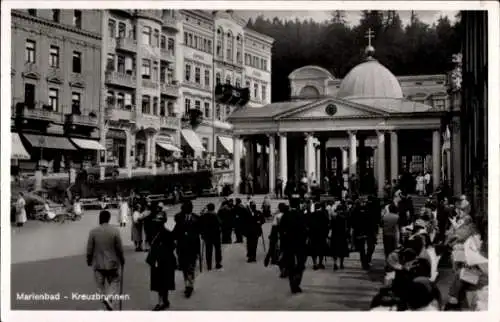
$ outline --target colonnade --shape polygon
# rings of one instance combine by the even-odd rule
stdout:
[[[374,149],[374,168],[378,195],[383,197],[386,180],[394,180],[399,178],[399,154],[398,131],[376,130],[376,145]],[[266,134],[269,151],[267,166],[265,169],[260,169],[262,173],[267,172],[269,182],[268,187],[270,192],[274,192],[277,175],[281,178],[284,186],[288,180],[289,169],[288,138],[299,133],[273,133]],[[308,177],[313,176],[319,182],[322,177],[322,173],[326,168],[326,143],[328,139],[325,133],[304,133],[304,170]],[[234,192],[239,193],[242,179],[252,171],[252,165],[256,158],[256,146],[257,140],[256,136],[233,136],[234,150]],[[357,150],[358,146],[364,146],[366,135],[358,135],[358,131],[347,131],[346,146],[341,146],[342,152],[342,171],[348,171],[350,177],[354,176],[358,177],[358,159]],[[441,135],[439,130],[433,130],[432,137],[432,175],[434,188],[441,184]],[[246,158],[245,175],[242,175],[240,164],[241,156],[239,148],[242,140],[246,140]],[[390,161],[389,165],[390,173],[386,174],[386,139],[390,139],[389,149]],[[316,135],[319,139],[319,144],[315,143]],[[300,146],[293,146],[292,149],[300,149]],[[261,153],[266,154],[265,149],[261,148]],[[275,155],[280,165],[277,167]],[[267,163],[261,162],[261,168]]]

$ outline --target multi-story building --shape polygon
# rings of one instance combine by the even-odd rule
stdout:
[[[181,86],[185,113],[194,108],[202,111],[203,120],[194,132],[187,129],[183,129],[184,142],[199,154],[208,153],[215,155],[228,155],[233,153],[233,145],[231,135],[232,125],[226,121],[233,110],[233,106],[215,103],[214,92],[216,84],[230,84],[238,88],[249,88],[251,95],[250,105],[257,107],[270,103],[271,81],[271,50],[273,39],[246,28],[246,22],[231,10],[210,12],[198,10],[182,10],[183,52],[182,58],[184,62],[182,67],[184,71]]]
[[[116,163],[121,167],[127,167],[130,171],[132,167],[154,167],[163,165],[160,161],[166,155],[179,152],[180,140],[179,136],[180,118],[178,99],[179,91],[177,64],[179,36],[177,13],[172,10],[115,10],[104,10],[103,19],[103,53],[102,58],[104,86],[102,93],[106,108],[106,124],[101,138],[106,147],[107,161]]]
[[[99,143],[99,122],[102,118],[100,106],[101,76],[101,11],[95,10],[26,9],[28,10],[12,10],[11,90],[12,96],[12,157],[22,171],[33,171],[39,165],[51,171],[58,172],[66,170],[71,166],[77,167],[86,161],[94,163],[99,160],[97,150],[104,149]]]

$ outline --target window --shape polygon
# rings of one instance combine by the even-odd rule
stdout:
[[[125,109],[131,109],[133,104],[133,99],[131,94],[127,93],[125,95]]]
[[[109,71],[114,71],[115,69],[115,55],[113,54],[108,54],[107,57],[107,61],[106,70]]]
[[[227,35],[227,42],[226,55],[226,59],[229,61],[233,61],[233,50],[234,40],[232,35],[230,31]]]
[[[109,38],[114,38],[116,33],[116,21],[112,19],[109,19],[108,24],[108,34]]]
[[[186,32],[184,32],[184,44],[187,45],[188,43],[188,33]]]
[[[225,111],[225,116],[228,117],[231,113],[231,106],[227,105],[226,104]]]
[[[241,34],[240,33],[237,37],[237,62],[238,64],[242,64],[243,62],[242,56],[243,48],[243,38]]]
[[[26,63],[34,63],[35,61],[36,44],[35,41],[29,40],[27,40],[26,43],[25,53],[25,57]]]
[[[160,48],[162,49],[166,49],[167,44],[166,42],[166,38],[167,40],[166,36],[162,35],[161,37],[160,44]]]
[[[52,20],[55,22],[59,23],[60,21],[60,9],[53,9],[52,12]]]
[[[81,53],[76,51],[74,51],[73,54],[72,69],[74,73],[81,73],[82,57]]]
[[[202,140],[202,145],[205,150],[208,151],[208,147],[209,139],[205,137],[203,137]]]
[[[246,83],[246,88],[250,89],[251,84],[250,81],[247,80]]]
[[[236,59],[237,63],[241,64],[241,52],[238,50],[236,54]]]
[[[168,46],[167,48],[169,52],[171,52],[172,55],[175,54],[175,49],[174,51],[175,44],[175,40],[172,38],[168,38]]]
[[[118,55],[117,58],[117,71],[124,74],[125,72],[125,57],[121,55]]]
[[[245,63],[246,65],[250,65],[250,56],[249,54],[245,54]]]
[[[155,29],[154,32],[154,41],[153,46],[155,47],[159,47],[159,30]]]
[[[56,89],[51,88],[50,90],[49,88],[49,104],[51,107],[53,111],[57,112],[58,110],[59,103],[58,98],[58,90]]]
[[[165,64],[161,64],[160,67],[160,81],[161,83],[165,83],[166,81],[166,77],[167,65]]]
[[[221,120],[221,109],[220,105],[217,105],[216,108],[216,118],[219,120]]]
[[[222,29],[219,28],[217,32],[217,40],[216,55],[219,57],[223,57],[223,41],[224,35]]]
[[[187,98],[185,100],[185,113],[188,114],[190,109],[191,109],[191,100]]]
[[[35,9],[28,9],[28,14],[32,16],[36,16],[37,14],[37,10]]]
[[[135,25],[132,25],[132,29],[131,27],[129,37],[130,38],[134,40],[138,39],[135,37],[137,36],[136,34],[137,30]]]
[[[196,48],[197,50],[198,46],[198,36],[195,35],[194,38],[194,48]]]
[[[441,99],[437,100],[434,100],[433,104],[435,109],[442,110],[446,109],[445,108],[445,101]]]
[[[210,87],[210,72],[209,70],[205,70],[204,75],[204,83],[205,87]]]
[[[230,84],[229,85],[231,84],[231,78],[228,74],[226,77],[226,84]]]
[[[78,28],[82,28],[82,11],[80,10],[74,10],[73,19],[73,25]]]
[[[260,60],[260,69],[265,70],[265,66],[264,68],[265,65],[264,60],[262,57]]]
[[[200,84],[201,84],[201,71],[199,67],[196,67],[195,70],[195,83]]]
[[[122,109],[124,109],[125,105],[125,95],[123,93],[119,93],[118,92],[116,101],[117,105],[117,108]]]
[[[208,52],[208,41],[205,37],[203,40],[203,50],[206,52]]]
[[[115,96],[113,91],[108,91],[106,97],[106,102],[108,106],[114,108],[115,102]]]
[[[255,83],[254,86],[254,98],[257,99],[258,99],[258,84]]]
[[[159,69],[158,62],[155,61],[153,64],[153,69],[152,80],[154,81],[158,81],[158,75]]]
[[[185,67],[185,79],[188,83],[190,81],[191,73],[191,66],[188,64],[186,64]]]
[[[258,68],[258,66],[259,58],[254,56],[253,59],[253,64],[252,66],[256,68]]]
[[[175,114],[174,106],[173,102],[168,101],[167,108],[168,116],[174,116]]]
[[[55,46],[50,46],[49,59],[49,66],[53,68],[58,68],[59,66],[59,47]]]
[[[261,92],[262,100],[265,101],[267,97],[267,89],[266,85],[262,85],[261,88]]]
[[[142,43],[145,44],[151,45],[151,27],[145,26],[147,27],[143,27],[142,38]]]
[[[25,85],[24,100],[25,104],[29,107],[27,108],[34,108],[35,100],[35,85],[26,83]]]
[[[126,38],[126,24],[122,22],[120,22],[118,26],[118,37],[121,39]]]
[[[133,70],[135,69],[134,66],[134,62],[133,58],[129,57],[125,57],[125,68],[126,72],[128,75],[132,75],[134,73]]]
[[[212,41],[210,40],[208,40],[208,53],[212,54],[213,49],[212,45]]]
[[[216,73],[216,85],[221,84],[221,75],[220,73]]]
[[[166,104],[166,100],[163,96],[160,100],[160,116],[162,117],[166,116],[166,110],[165,112]]]
[[[150,114],[151,110],[150,101],[150,96],[146,95],[143,95],[142,98],[142,113],[145,114]]]
[[[143,59],[142,62],[142,78],[145,79],[150,79],[151,77],[151,61],[148,59]]]
[[[206,102],[204,104],[204,114],[205,118],[210,118],[210,103]]]
[[[267,71],[268,69],[267,61],[265,58],[264,61],[263,70]]]
[[[174,71],[172,69],[168,69],[167,72],[167,80],[168,84],[172,84],[174,80],[174,75],[173,77]]]
[[[193,47],[193,35],[191,34],[189,34],[189,46],[192,47]]]
[[[72,95],[72,114],[80,115],[81,113],[81,94],[77,92],[73,92]]]
[[[153,100],[153,115],[158,115],[158,97],[154,97]]]
[[[195,103],[195,109],[197,110],[201,110],[201,102],[198,100],[196,100]]]

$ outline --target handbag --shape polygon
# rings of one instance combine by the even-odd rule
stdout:
[[[476,285],[478,284],[481,273],[481,272],[478,268],[472,267],[474,268],[468,267],[466,267],[461,269],[459,274],[460,280],[470,284],[472,285]]]

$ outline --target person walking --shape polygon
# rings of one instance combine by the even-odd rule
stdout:
[[[153,237],[154,239],[153,230],[153,218],[155,217],[157,209],[153,206],[151,201],[149,200],[148,199],[145,203],[145,207],[143,208],[142,217],[143,226],[144,232],[145,247],[144,251],[148,252],[150,247]]]
[[[158,293],[158,304],[153,309],[153,311],[160,311],[170,308],[170,303],[168,297],[170,291],[175,289],[175,272],[177,265],[177,261],[174,253],[175,249],[175,243],[173,234],[166,226],[166,221],[160,228],[152,242],[151,248],[145,261],[150,265],[150,290]]]
[[[254,201],[251,201],[249,207],[246,218],[244,219],[245,225],[245,233],[247,245],[247,262],[252,263],[256,262],[256,258],[257,248],[259,238],[262,234],[262,226],[265,222],[265,219],[261,211],[258,210],[256,205]]]
[[[331,231],[330,244],[331,256],[333,257],[334,265],[333,269],[338,270],[337,260],[339,260],[340,269],[344,269],[344,259],[349,256],[349,234],[347,213],[347,209],[344,203],[337,205],[333,214],[330,219],[330,227]]]
[[[126,226],[129,210],[129,208],[127,200],[125,198],[119,197],[119,203],[118,222],[121,228]]]
[[[381,222],[383,233],[383,243],[385,258],[387,258],[398,247],[400,240],[400,233],[399,218],[397,206],[393,203],[386,205],[383,211],[382,216],[382,222]]]
[[[276,185],[275,190],[276,198],[279,199],[283,199],[283,188],[284,190],[283,184],[283,180],[282,178],[278,176],[276,179]]]
[[[27,220],[26,207],[26,202],[24,198],[24,194],[23,192],[19,192],[17,201],[16,202],[16,225],[17,227],[21,227],[25,224]]]
[[[232,244],[232,230],[233,224],[232,211],[230,207],[230,201],[225,199],[222,203],[217,214],[218,219],[219,218],[220,222],[222,237],[222,244]]]
[[[327,240],[329,232],[329,220],[328,213],[325,208],[321,204],[317,203],[313,212],[312,211],[308,217],[309,221],[308,233],[309,231],[309,251],[312,258],[314,270],[325,269],[323,262],[325,256],[327,252],[328,246]]]
[[[266,195],[264,198],[262,205],[262,212],[264,216],[266,219],[272,217],[271,208],[271,203],[269,198],[270,197]]]
[[[175,215],[175,226],[173,231],[174,237],[177,243],[177,254],[179,266],[183,273],[185,288],[184,294],[186,298],[190,298],[194,290],[195,272],[196,262],[200,254],[200,224],[198,215],[193,213],[193,203],[189,200],[183,203],[181,207],[181,211]]]
[[[235,206],[234,207],[232,211],[233,214],[234,230],[236,237],[236,243],[243,243],[243,234],[244,220],[246,217],[249,211],[247,207],[246,207],[242,204],[242,200],[240,198],[236,198]]]
[[[271,231],[269,235],[269,248],[264,261],[264,266],[267,267],[270,263],[273,265],[278,265],[280,272],[280,278],[284,278],[287,277],[285,267],[282,258],[281,254],[281,250],[279,242],[279,227],[281,219],[284,213],[288,211],[286,203],[280,203],[278,206],[278,211],[275,215],[272,222]]]
[[[215,248],[215,255],[216,269],[222,269],[221,231],[221,221],[216,212],[215,211],[215,206],[213,203],[209,203],[206,207],[206,211],[201,215],[200,219],[201,235],[205,243],[206,258],[207,268],[209,271],[212,270],[212,255]]]
[[[292,294],[302,293],[300,286],[305,268],[307,241],[308,234],[307,229],[307,220],[304,212],[300,210],[300,195],[293,194],[290,203],[290,208],[281,218],[279,227],[280,241],[280,245],[282,249],[283,258],[289,279],[289,283]]]
[[[363,270],[369,270],[370,266],[369,257],[370,259],[368,240],[369,236],[372,232],[369,223],[370,219],[366,211],[365,205],[363,205],[360,199],[357,199],[353,207],[350,218],[353,236],[356,250],[360,253],[360,259],[362,266]]]
[[[119,291],[121,275],[125,261],[122,243],[119,230],[109,224],[111,216],[110,212],[106,210],[102,210],[99,215],[99,226],[91,230],[88,237],[86,257],[87,261],[87,265],[93,267],[95,280],[98,289],[98,293],[106,295],[103,300],[103,304],[107,310],[114,310],[116,305],[115,299]]]

